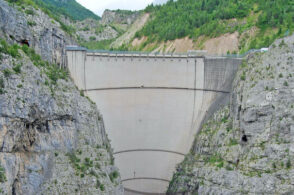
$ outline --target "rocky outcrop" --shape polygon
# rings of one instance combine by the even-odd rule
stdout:
[[[104,24],[109,24],[114,23],[125,24],[129,25],[133,23],[140,15],[140,12],[136,11],[132,12],[133,11],[121,10],[105,10],[102,16],[101,23]]]
[[[0,193],[9,194],[124,194],[117,168],[113,164],[112,152],[105,131],[102,117],[95,105],[81,93],[69,79],[58,79],[55,84],[54,79],[59,70],[53,71],[52,67],[34,63],[22,52],[20,57],[15,59],[5,54],[1,54],[0,69]]]
[[[178,167],[169,186],[168,193],[197,194],[294,194],[294,132],[294,93],[293,89],[294,85],[294,35],[275,42],[267,53],[259,53],[249,56],[248,60],[242,64],[236,77],[230,105],[218,111],[203,127],[199,134],[195,136],[195,141],[190,153]]]
[[[61,25],[56,21],[43,12],[39,9],[36,9],[31,6],[21,7],[13,7],[9,6],[7,2],[0,0],[0,36],[3,37],[11,43],[13,42],[17,42],[21,44],[27,44],[36,50],[36,52],[40,54],[44,60],[61,65],[64,65],[65,46],[75,43],[74,39],[61,29]]]
[[[15,40],[19,42],[23,40],[32,40],[32,34],[29,29],[29,27],[23,13],[20,12],[9,6],[7,2],[0,0],[0,16],[1,14],[0,21],[0,33],[1,37],[5,37],[6,36],[8,40]]]
[[[99,20],[88,19],[74,23],[77,29],[77,35],[79,36],[79,40],[83,42],[109,40],[115,39],[130,29],[138,18],[141,16],[141,12],[135,12],[123,10],[105,10],[103,14],[102,19],[98,21]],[[134,34],[131,35],[134,36]]]
[[[100,21],[99,21],[92,19],[87,19],[85,20],[76,22],[74,25],[76,26],[77,30],[77,36],[78,34],[80,40],[85,41],[95,41],[110,40],[116,38],[119,34],[119,32],[112,27],[110,26],[101,24]]]

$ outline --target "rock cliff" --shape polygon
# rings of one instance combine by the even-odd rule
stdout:
[[[101,20],[88,19],[81,21],[79,21],[72,24],[77,27],[77,34],[79,37],[79,41],[86,42],[90,42],[101,41],[105,40],[112,41],[130,29],[136,21],[142,15],[139,11],[115,10],[105,10]]]
[[[129,25],[133,23],[140,15],[140,12],[136,11],[119,10],[105,10],[102,17],[101,22],[103,24],[109,24],[114,23],[125,24]]]
[[[176,193],[187,194],[294,194],[294,123],[294,65],[294,35],[281,40],[277,40],[266,53],[259,53],[249,56],[248,60],[241,65],[235,80],[230,104],[217,112],[203,127],[199,134],[195,136],[195,141],[190,153],[181,164],[179,164],[168,189],[168,193],[172,194]]]
[[[62,28],[61,23],[51,18],[40,9],[29,6],[14,6],[4,1],[0,0],[0,37],[7,41],[0,40],[0,194],[108,194],[123,194],[123,188],[121,184],[119,173],[115,166],[109,141],[105,132],[102,115],[98,111],[95,105],[79,91],[67,75],[65,71],[50,63],[62,65],[65,46],[74,42],[70,36]],[[13,42],[19,44],[11,46]]]
[[[16,7],[11,7],[6,1],[0,0],[0,36],[4,38],[11,43],[16,42],[23,44],[27,44],[36,50],[36,52],[40,54],[44,60],[54,63],[62,65],[64,64],[65,46],[75,43],[74,39],[62,30],[61,24],[50,17],[42,11],[31,6],[21,6],[13,5]]]
[[[112,152],[105,131],[102,117],[97,110],[96,106],[79,91],[70,79],[64,76],[58,77],[61,73],[53,67],[41,61],[32,51],[23,46],[23,50],[32,58],[30,59],[19,48],[18,52],[11,52],[13,47],[9,47],[8,52],[15,55],[15,59],[6,54],[1,54],[0,69],[0,164],[0,191],[5,194],[122,194],[122,188],[118,171],[113,164]],[[6,47],[2,42],[1,48]]]

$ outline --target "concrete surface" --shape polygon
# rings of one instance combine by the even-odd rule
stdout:
[[[215,58],[208,58],[192,56],[155,56],[115,55],[95,53],[85,51],[67,50],[67,57],[68,67],[72,77],[79,88],[85,91],[88,96],[95,102],[103,115],[106,129],[114,149],[115,163],[119,167],[125,189],[127,194],[164,194],[177,164],[183,160],[183,154],[188,153],[196,133],[204,120],[223,104],[227,103],[234,75],[241,61],[240,59]]]

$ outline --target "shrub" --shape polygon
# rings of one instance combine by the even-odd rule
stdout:
[[[7,181],[5,173],[5,170],[1,165],[0,163],[0,183],[6,182]]]
[[[80,96],[84,97],[84,91],[82,90],[80,90]]]
[[[0,81],[0,94],[3,94],[4,92],[4,88],[5,86],[4,81],[4,80],[1,76]]]
[[[24,85],[21,84],[17,85],[17,88],[22,88],[23,86]]]
[[[18,51],[19,47],[19,46],[15,44],[13,45],[8,47],[7,52],[7,54],[11,55],[13,58],[20,57],[20,55]]]
[[[34,15],[34,11],[31,9],[27,9],[29,10],[25,10],[25,13],[29,15]]]
[[[226,170],[231,171],[234,169],[229,165],[227,165],[226,168]]]
[[[113,171],[115,172],[110,173],[109,177],[112,182],[114,182],[114,178],[115,180],[118,176],[119,175],[117,171]]]
[[[7,68],[3,70],[4,75],[6,78],[10,76],[12,73],[10,69]]]
[[[238,145],[238,141],[235,139],[230,138],[230,142],[229,145],[231,146]]]
[[[36,22],[33,21],[29,21],[27,22],[29,26],[36,26]]]
[[[18,74],[22,72],[21,71],[22,64],[18,64],[13,67],[14,72]]]
[[[229,116],[227,115],[228,116],[224,116],[221,120],[222,123],[227,123],[228,121]]]
[[[24,44],[21,48],[22,49],[24,53],[28,55],[29,53],[29,49],[28,45]]]
[[[97,178],[96,183],[96,188],[99,188],[101,184],[99,180]]]
[[[89,31],[91,29],[87,26],[81,29],[84,31]]]
[[[241,76],[241,80],[245,81],[246,79],[246,75],[243,73]]]
[[[291,168],[292,164],[291,165],[291,160],[289,158],[286,164],[286,168],[289,169]]]
[[[284,81],[283,85],[285,86],[289,86],[288,82],[286,81]]]
[[[105,190],[105,188],[104,184],[101,184],[100,186],[100,190],[103,191]]]
[[[283,74],[281,72],[279,75],[279,78],[283,78]]]
[[[1,39],[0,40],[0,53],[7,53],[8,47],[8,45],[5,40]]]
[[[49,66],[47,66],[46,76],[47,75],[50,80],[51,80],[53,84],[57,84],[56,83],[58,79],[62,79],[66,80],[67,76],[67,72],[66,72],[63,70],[57,67],[57,65],[53,64]]]
[[[222,168],[224,164],[224,162],[220,162],[217,166],[218,168]]]
[[[287,44],[283,41],[285,40],[282,40],[279,45],[280,48],[286,45]]]
[[[96,37],[92,36],[91,35],[89,39],[91,40],[89,41],[95,41],[96,39]]]

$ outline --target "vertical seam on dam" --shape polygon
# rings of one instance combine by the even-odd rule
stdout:
[[[193,110],[191,124],[191,129],[189,130],[192,130],[194,121],[195,111],[195,107],[196,95],[196,91],[195,89],[193,96],[194,100],[193,98]],[[194,63],[194,88],[196,88],[196,69],[197,61],[195,58]],[[187,62],[188,64],[188,61]]]
[[[87,89],[86,80],[86,66],[85,68],[86,60],[86,55],[85,53],[84,62],[84,85],[85,91]]]

